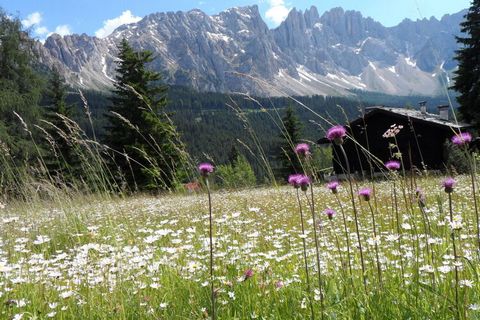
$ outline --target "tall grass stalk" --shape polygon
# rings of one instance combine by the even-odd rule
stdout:
[[[316,252],[317,273],[318,279],[319,292],[321,307],[321,318],[324,319],[324,293],[323,288],[322,273],[320,259],[319,237],[317,234],[317,226],[320,230],[320,220],[318,220],[315,211],[314,197],[313,188],[313,182],[310,186],[310,193],[311,199],[308,198],[307,191],[304,191],[307,200],[309,204],[312,217],[313,225],[314,237]]]
[[[310,281],[308,263],[307,251],[306,242],[306,237],[304,223],[303,211],[298,188],[296,190],[297,200],[299,208],[300,218],[301,222],[302,240],[303,248],[304,264],[306,280],[307,291],[309,302],[311,313],[311,319],[314,320],[315,316],[313,306],[313,300]]]
[[[455,237],[455,231],[452,227],[451,233],[451,237],[453,250],[454,260],[455,283],[455,300],[456,318],[460,320],[461,310],[460,312],[459,291],[458,293],[459,287],[459,279],[458,262],[458,258]],[[453,220],[453,216],[452,199],[451,192],[448,192],[449,213],[450,217],[450,221],[452,224]]]
[[[339,144],[339,147],[342,153],[346,163],[347,175],[349,186],[350,192],[350,196],[355,222],[357,238],[359,248],[361,264],[363,280],[364,289],[367,290],[367,285],[366,272],[363,251],[361,239],[359,223],[358,214],[355,202],[355,197],[353,189],[353,185],[348,157],[342,144]]]
[[[399,214],[398,203],[398,199],[397,195],[395,178],[394,177],[392,181],[392,185],[394,200],[394,207],[396,222],[397,237],[398,237],[397,241],[398,251],[400,263],[402,282],[404,282],[405,277],[404,264],[402,252],[402,237],[401,222]]]
[[[337,193],[335,193],[335,198],[340,209],[342,216],[343,223],[345,236],[347,247],[347,259],[350,277],[352,278],[353,276],[351,261],[351,252],[350,237],[346,218],[345,211]],[[352,280],[352,286],[353,284],[353,278]]]
[[[382,274],[382,269],[379,257],[379,251],[378,246],[379,236],[377,236],[377,227],[375,218],[376,210],[374,212],[374,210],[370,201],[368,201],[367,200],[370,211],[372,220],[373,232],[374,236],[375,252],[377,268],[378,277],[379,281],[381,287],[383,287]]]

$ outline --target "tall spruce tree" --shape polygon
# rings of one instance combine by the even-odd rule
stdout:
[[[292,106],[289,106],[286,110],[284,117],[282,119],[283,126],[281,135],[282,143],[279,149],[278,157],[281,161],[281,168],[277,171],[281,178],[286,178],[288,174],[303,172],[298,158],[294,151],[295,146],[300,142],[302,126]]]
[[[463,37],[457,37],[457,42],[463,46],[456,52],[456,59],[458,62],[458,69],[455,73],[454,84],[452,88],[459,92],[457,99],[460,105],[459,110],[465,120],[480,125],[480,0],[473,0],[468,12],[465,16],[465,20],[461,24],[461,31],[466,35]]]
[[[151,51],[135,51],[124,38],[119,45],[118,63],[116,80],[108,116],[110,123],[107,129],[106,144],[115,151],[113,156],[115,167],[119,168],[129,186],[133,189],[152,189],[156,188],[167,189],[174,183],[176,172],[183,169],[186,157],[183,143],[181,143],[175,127],[165,112],[167,88],[160,83],[161,79],[160,74],[146,68],[154,59]]]
[[[47,149],[48,153],[45,159],[47,167],[52,177],[59,177],[66,182],[71,181],[76,174],[75,171],[78,161],[75,156],[73,146],[70,137],[68,123],[65,118],[71,118],[72,114],[71,109],[66,103],[66,88],[63,80],[57,69],[54,69],[51,74],[46,92],[46,96],[47,102],[45,116],[48,145]]]
[[[32,124],[39,118],[40,112],[39,104],[43,88],[43,83],[41,78],[34,69],[33,41],[28,37],[28,33],[22,30],[22,25],[19,19],[8,16],[0,7],[0,141],[8,146],[10,152],[18,165],[33,157],[36,151],[29,135],[21,123],[30,124],[29,130],[34,130]],[[16,112],[22,119],[21,121],[15,114]]]

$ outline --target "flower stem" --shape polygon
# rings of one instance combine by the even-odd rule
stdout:
[[[456,307],[455,305],[457,319],[460,319],[460,315],[459,296],[458,290],[459,284],[459,278],[457,262],[458,262],[456,247],[454,230],[452,228],[451,233],[452,243],[454,256],[454,260],[455,266],[454,265],[455,275],[455,299]],[[450,219],[451,222],[453,222],[453,215],[452,202],[451,193],[448,193]]]
[[[209,209],[209,230],[210,252],[210,272],[211,292],[212,316],[212,320],[216,320],[215,309],[215,300],[214,281],[213,258],[213,250],[214,252],[213,243],[213,223],[212,208],[211,195],[208,178],[206,178],[206,183],[208,195]]]
[[[313,307],[313,303],[311,293],[311,289],[309,275],[308,266],[307,251],[306,247],[305,230],[304,225],[303,212],[300,198],[298,188],[297,191],[297,197],[299,208],[301,220],[302,235],[303,249],[305,268],[306,279],[307,291],[309,298],[310,307],[311,311],[311,320],[315,319]]]
[[[397,227],[398,241],[397,241],[400,258],[401,273],[402,279],[402,283],[404,280],[404,274],[403,257],[401,253],[402,236],[401,229],[400,219],[398,209],[398,200],[396,190],[396,184],[394,180],[393,179],[393,183],[394,203],[395,212],[397,223]]]
[[[379,257],[379,253],[377,239],[376,224],[374,210],[369,200],[368,203],[371,212],[373,228],[374,236],[375,240],[375,250],[377,266],[377,270],[379,279],[380,286],[383,287],[382,277],[381,266]]]
[[[317,272],[318,278],[318,284],[320,293],[321,313],[321,317],[323,320],[324,316],[324,304],[323,287],[321,274],[320,253],[317,232],[317,218],[315,212],[314,197],[313,188],[313,184],[310,185],[311,196],[311,200],[310,202],[307,195],[305,191],[305,196],[310,205],[310,208],[312,216],[313,223],[314,237],[316,250],[316,254],[318,273]]]
[[[360,234],[359,229],[358,216],[356,207],[355,202],[355,198],[353,190],[352,181],[349,162],[345,151],[343,145],[340,144],[339,146],[341,150],[345,160],[347,169],[347,173],[350,191],[350,194],[355,221],[357,238],[359,247],[361,263],[362,272],[364,288],[366,290],[367,288],[366,273],[362,247]]]
[[[350,277],[352,281],[352,286],[353,284],[353,276],[351,262],[351,258],[350,239],[347,224],[346,217],[342,204],[337,194],[335,194],[336,199],[341,211],[344,225],[344,229],[347,245],[348,265],[349,269]]]

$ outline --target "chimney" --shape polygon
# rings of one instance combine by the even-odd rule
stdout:
[[[421,113],[424,115],[427,113],[427,106],[426,108],[427,101],[421,101],[420,103],[419,101],[419,105]]]
[[[449,105],[441,105],[437,107],[440,119],[443,120],[448,121],[449,119]]]

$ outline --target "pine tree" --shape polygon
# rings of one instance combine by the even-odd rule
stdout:
[[[118,46],[119,51],[116,81],[108,116],[110,123],[107,129],[106,143],[114,152],[113,159],[128,184],[135,189],[170,188],[174,182],[176,172],[183,169],[186,157],[183,144],[181,143],[175,127],[164,109],[167,103],[167,88],[160,84],[161,78],[160,74],[147,69],[147,65],[154,60],[152,52],[148,51],[135,51],[124,38]]]
[[[228,155],[228,163],[232,164],[239,158],[240,154],[240,153],[237,148],[235,144],[236,143],[233,143]]]
[[[45,115],[45,125],[48,136],[46,137],[48,145],[47,147],[48,153],[45,160],[48,169],[52,177],[60,177],[64,180],[71,181],[75,174],[75,170],[78,163],[78,159],[76,159],[69,132],[71,132],[64,118],[71,118],[72,115],[71,110],[67,105],[65,100],[66,96],[66,88],[63,80],[58,71],[54,69],[49,80],[49,84],[46,93],[47,103]]]
[[[300,142],[301,133],[302,127],[300,122],[293,108],[290,105],[286,110],[285,115],[282,119],[283,128],[282,129],[281,138],[283,142],[281,144],[278,156],[281,161],[281,167],[278,171],[278,174],[281,175],[281,178],[285,178],[288,174],[303,172],[298,158],[294,151],[295,146]]]
[[[455,84],[451,87],[460,93],[457,99],[460,105],[459,110],[465,120],[473,123],[480,124],[480,0],[473,0],[468,12],[465,16],[465,20],[461,24],[461,30],[465,35],[465,37],[457,37],[457,42],[463,45],[460,49],[456,51],[456,59],[458,62],[458,69],[455,73]]]
[[[42,87],[42,82],[40,78],[33,68],[34,58],[32,47],[33,43],[26,32],[22,31],[22,24],[18,18],[13,18],[8,15],[0,8],[0,141],[8,145],[10,151],[14,159],[20,163],[32,157],[35,152],[35,148],[32,143],[31,138],[22,124],[22,122],[30,125],[29,129],[34,130],[32,125],[39,117],[40,113],[39,102],[41,97]],[[23,119],[21,121],[14,112],[15,112]]]

